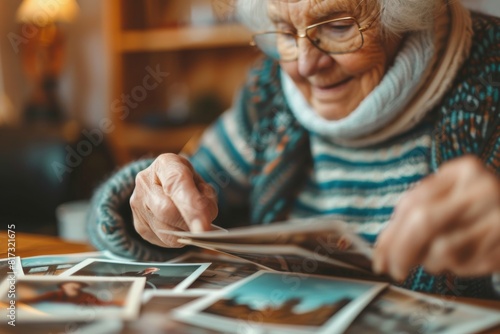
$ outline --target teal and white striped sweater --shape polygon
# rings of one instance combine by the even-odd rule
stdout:
[[[223,115],[205,134],[199,148],[190,158],[195,170],[218,191],[219,215],[216,223],[227,227],[235,223],[264,224],[299,216],[334,214],[356,226],[360,232],[373,239],[388,220],[399,197],[407,190],[446,161],[465,154],[475,154],[492,170],[500,175],[500,85],[484,84],[488,79],[490,83],[500,82],[500,20],[473,14],[475,36],[470,56],[440,104],[416,127],[402,135],[371,147],[353,149],[330,143],[326,139],[308,132],[296,119],[288,106],[280,84],[279,65],[269,60],[264,60],[253,69],[232,110]],[[149,260],[164,260],[177,254],[179,250],[170,250],[154,246],[141,239],[134,230],[128,201],[133,190],[135,175],[149,165],[153,160],[143,160],[131,164],[118,172],[98,189],[93,199],[93,207],[89,220],[89,235],[97,248],[110,250],[121,255]],[[408,289],[464,296],[489,297],[493,296],[491,278],[461,279],[450,275],[432,276],[417,267],[404,284]]]
[[[352,149],[339,146],[315,135],[310,137],[310,143],[314,166],[311,170],[304,187],[298,196],[291,213],[292,217],[304,217],[318,215],[334,215],[356,227],[358,233],[363,234],[370,240],[374,240],[378,234],[389,220],[393,210],[401,195],[417,182],[430,173],[430,155],[432,127],[428,124],[423,124],[412,131],[375,147]]]

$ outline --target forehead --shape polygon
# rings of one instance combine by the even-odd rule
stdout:
[[[346,14],[359,17],[363,13],[368,11],[367,2],[374,3],[378,1],[354,0],[268,0],[268,10],[271,20],[276,21],[289,21],[293,17],[295,21],[299,17],[309,21],[319,20],[334,16],[338,14]]]

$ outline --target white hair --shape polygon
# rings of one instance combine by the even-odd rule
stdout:
[[[381,20],[382,27],[387,33],[400,34],[411,31],[426,30],[432,28],[435,19],[444,7],[444,1],[434,0],[378,0],[382,9]],[[450,0],[454,2],[459,0]]]
[[[400,35],[410,31],[426,30],[432,28],[435,17],[439,14],[443,7],[444,1],[459,1],[457,0],[376,0],[381,11],[380,20],[383,32],[387,35],[395,34]],[[239,20],[244,24],[254,31],[265,30],[272,28],[272,24],[268,18],[266,0],[237,0],[236,12]],[[281,0],[284,1],[307,1],[305,0]],[[374,1],[372,0],[351,0],[354,1]],[[336,1],[334,0],[321,0],[324,1]]]

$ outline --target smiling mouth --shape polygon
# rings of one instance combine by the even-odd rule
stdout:
[[[325,90],[336,88],[340,87],[349,82],[354,78],[352,77],[350,77],[346,79],[334,84],[327,86],[317,86],[318,89]]]

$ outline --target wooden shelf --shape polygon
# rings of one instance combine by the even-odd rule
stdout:
[[[203,25],[191,17],[191,4],[197,6],[201,0],[147,0],[142,1],[130,0],[111,0],[105,1],[109,10],[109,44],[112,55],[112,74],[113,86],[110,101],[123,101],[124,95],[129,96],[136,94],[133,107],[129,106],[130,114],[126,122],[113,112],[110,116],[117,128],[109,136],[116,162],[121,165],[140,158],[169,152],[177,153],[181,150],[194,150],[201,134],[207,126],[202,124],[160,128],[151,128],[132,121],[142,119],[150,113],[167,112],[175,105],[176,85],[186,90],[190,110],[201,112],[200,102],[207,96],[218,102],[218,107],[209,99],[205,108],[211,108],[210,113],[222,112],[230,107],[237,90],[245,81],[247,70],[259,55],[258,51],[250,46],[251,31],[242,25],[234,22],[218,23]],[[166,72],[170,75],[154,89],[148,90],[144,97],[138,95],[146,77],[148,67]],[[213,5],[213,1],[204,0],[207,7]]]
[[[132,30],[124,31],[122,35],[122,39],[120,44],[122,52],[170,51],[175,50],[202,49],[241,46],[249,45],[251,38],[251,32],[246,28],[237,24],[225,24],[213,26],[196,26],[180,28],[159,29],[147,30]]]
[[[176,127],[153,129],[143,126],[135,124],[122,124],[122,130],[124,135],[118,144],[121,148],[130,151],[154,153],[174,152],[175,153],[179,152],[190,139],[198,137],[208,125],[188,125]]]

